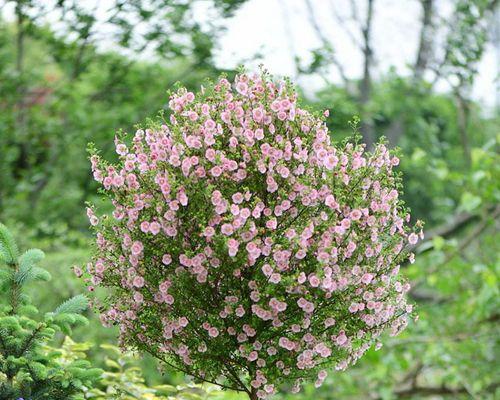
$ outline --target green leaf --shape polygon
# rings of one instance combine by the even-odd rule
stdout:
[[[442,250],[445,244],[446,243],[444,238],[440,236],[435,236],[432,241],[433,245],[436,250]]]
[[[160,394],[165,394],[176,393],[177,391],[176,387],[175,387],[171,385],[164,384],[160,385],[152,386],[154,387],[152,388],[158,391],[162,393]]]
[[[116,355],[119,356],[122,354],[120,349],[116,346],[109,344],[101,344],[99,347],[105,350],[108,350],[112,352]]]
[[[475,195],[469,192],[464,192],[461,197],[460,205],[460,209],[465,210],[463,211],[471,212],[475,210],[481,205],[482,201],[481,197]]]
[[[19,269],[16,273],[14,277],[15,282],[19,285],[23,285],[28,283],[31,281],[50,281],[51,277],[50,273],[44,269],[33,265],[28,263],[24,263]]]
[[[105,361],[105,365],[108,367],[118,369],[116,370],[121,370],[121,368],[119,364],[115,361],[111,359],[107,358]]]

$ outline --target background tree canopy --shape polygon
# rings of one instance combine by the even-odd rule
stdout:
[[[497,398],[500,392],[498,375],[499,297],[498,278],[500,272],[498,234],[500,206],[499,97],[491,86],[493,103],[485,105],[473,96],[484,60],[492,60],[498,89],[498,59],[500,52],[500,3],[495,0],[407,0],[396,3],[390,0],[354,0],[330,1],[306,0],[261,2],[254,0],[130,0],[84,1],[0,0],[0,221],[11,227],[23,247],[38,246],[48,254],[41,264],[58,278],[32,294],[45,313],[83,289],[69,267],[86,263],[91,253],[84,202],[97,199],[96,185],[92,181],[86,148],[90,141],[105,152],[104,158],[113,159],[113,140],[116,130],[132,131],[136,123],[166,108],[167,92],[179,81],[192,90],[223,72],[232,76],[236,64],[266,62],[267,53],[247,54],[243,60],[226,54],[221,63],[225,30],[239,14],[251,10],[257,14],[273,6],[282,12],[276,16],[288,32],[280,46],[288,50],[292,73],[309,106],[331,110],[328,124],[334,140],[339,141],[351,133],[349,121],[359,114],[363,140],[370,146],[384,135],[391,146],[400,148],[406,200],[414,218],[426,221],[426,239],[416,247],[417,263],[402,267],[414,285],[411,294],[421,318],[397,339],[387,339],[382,352],[371,351],[355,368],[333,375],[319,391],[312,386],[294,398],[343,399]],[[386,28],[379,18],[388,7],[417,7],[413,20],[416,40],[415,52],[404,69],[390,66],[399,62],[383,56],[390,43],[381,44],[375,37]],[[72,339],[101,344],[115,344],[116,331],[102,328],[96,315],[86,312],[92,328],[75,328]],[[185,378],[170,371],[159,375],[150,359],[142,363],[141,385],[180,384]],[[88,346],[88,358],[101,368],[110,360],[97,347]],[[316,44],[305,54],[296,50],[300,43],[296,38],[307,31]],[[292,26],[291,12],[300,9],[304,26]],[[347,46],[357,58],[347,61],[342,49]],[[215,393],[221,398],[239,398],[234,393]],[[242,46],[255,38],[240,36]],[[344,38],[331,33],[331,24]],[[54,347],[64,340],[57,335]]]

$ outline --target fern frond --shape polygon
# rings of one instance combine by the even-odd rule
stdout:
[[[0,258],[10,265],[16,262],[19,256],[19,251],[16,242],[14,238],[6,226],[0,223]]]
[[[88,307],[88,298],[84,295],[78,295],[69,299],[57,307],[54,313],[57,314],[72,314],[70,313],[77,314],[84,312]]]

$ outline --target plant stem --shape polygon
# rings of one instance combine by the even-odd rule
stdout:
[[[14,275],[11,285],[10,290],[10,301],[11,309],[9,313],[11,315],[12,315],[16,314],[18,305],[19,303],[19,298],[21,290],[21,289],[20,285],[16,282],[15,278],[15,274],[19,271],[19,267],[17,263],[9,264],[9,266],[13,269]]]

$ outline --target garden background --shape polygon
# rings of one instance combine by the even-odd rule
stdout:
[[[167,93],[178,81],[192,90],[223,73],[233,77],[240,63],[255,71],[262,62],[272,73],[291,76],[303,94],[303,102],[315,108],[330,109],[328,124],[335,142],[350,134],[349,121],[359,114],[364,141],[370,145],[383,136],[400,150],[406,201],[416,218],[426,222],[426,239],[416,247],[416,262],[402,267],[413,285],[411,295],[421,319],[397,338],[386,338],[382,350],[372,350],[352,369],[332,374],[319,390],[312,385],[299,395],[282,394],[280,398],[315,399],[492,399],[499,395],[499,236],[499,123],[500,3],[495,0],[190,0],[58,0],[5,0],[0,2],[0,221],[9,226],[23,248],[40,247],[48,255],[42,263],[54,276],[50,283],[30,293],[46,312],[67,298],[86,290],[70,269],[74,265],[84,265],[92,252],[84,202],[98,201],[97,185],[92,181],[86,148],[91,141],[113,160],[113,138],[116,130],[132,131],[136,123],[166,108]],[[116,330],[101,327],[97,314],[86,312],[91,325],[74,329],[72,340],[89,344],[76,346],[66,341],[68,351],[84,351],[93,364],[108,370],[108,379],[123,386],[131,399],[148,398],[156,385],[183,385],[185,377],[169,370],[158,373],[153,359],[125,360],[117,365],[114,350],[99,347],[116,345]],[[177,398],[203,397],[237,399],[238,395],[204,389],[182,389]],[[164,386],[154,398],[174,389]],[[65,341],[60,334],[54,347]]]

